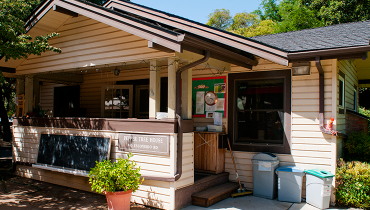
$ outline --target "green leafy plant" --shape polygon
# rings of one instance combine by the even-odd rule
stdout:
[[[361,161],[370,162],[370,137],[367,133],[361,132],[352,132],[349,136],[349,138],[345,141],[344,145],[345,149],[345,159],[348,160],[354,160]]]
[[[367,119],[368,125],[368,131],[370,131],[370,114],[370,110],[368,110],[364,107],[359,107],[359,113],[364,115],[368,117],[369,117],[368,121]]]
[[[336,203],[341,206],[345,206],[358,208],[365,209],[370,209],[370,164],[357,161],[350,162],[346,162],[341,159],[337,162],[336,177]]]
[[[105,160],[101,162],[97,162],[96,166],[90,170],[89,177],[89,183],[91,184],[91,188],[97,192],[101,193],[104,191],[109,192],[122,191],[126,191],[131,189],[135,192],[144,179],[140,179],[141,174],[139,172],[141,168],[136,165],[135,161],[128,161],[132,157],[131,153],[127,154],[127,159],[123,159],[121,158],[114,162],[113,163],[109,160]]]

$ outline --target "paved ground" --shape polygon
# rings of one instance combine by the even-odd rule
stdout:
[[[304,203],[299,204],[295,203],[281,202],[276,200],[272,200],[251,196],[246,196],[242,197],[234,198],[229,198],[213,205],[207,208],[200,207],[196,206],[189,206],[181,210],[254,210],[258,209],[263,210],[319,210],[319,209],[308,204]],[[341,209],[343,208],[331,207],[329,209]]]

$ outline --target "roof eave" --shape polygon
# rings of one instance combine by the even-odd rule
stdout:
[[[328,59],[337,59],[341,60],[352,59],[356,59],[360,58],[362,59],[366,58],[367,54],[370,50],[370,45],[367,45],[363,46],[359,46],[329,49],[318,50],[306,51],[287,53],[287,58],[291,64],[292,62],[307,61],[314,61],[316,57],[321,57],[319,58],[323,60]]]

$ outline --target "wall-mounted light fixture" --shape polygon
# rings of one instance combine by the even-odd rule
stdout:
[[[292,68],[292,72],[293,76],[310,75],[311,64],[308,60],[308,62],[299,62],[293,63]]]
[[[120,71],[117,66],[113,71],[113,72],[115,76],[119,76],[120,72]]]

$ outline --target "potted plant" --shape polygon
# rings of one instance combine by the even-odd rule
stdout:
[[[127,154],[127,159],[120,158],[117,162],[113,162],[113,163],[109,160],[105,160],[101,162],[97,162],[96,166],[90,170],[89,177],[89,182],[91,185],[92,191],[95,190],[96,192],[103,193],[106,195],[109,210],[130,210],[130,202],[131,194],[137,190],[144,179],[140,179],[141,175],[139,172],[141,167],[136,167],[135,161],[128,161],[132,157],[131,153]]]

